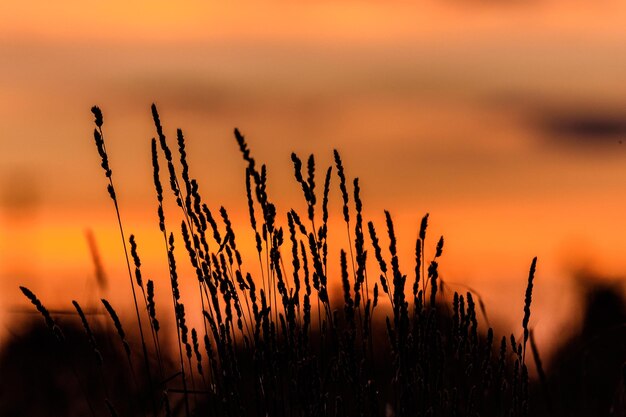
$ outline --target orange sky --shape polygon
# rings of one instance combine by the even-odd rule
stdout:
[[[193,172],[199,179],[203,193],[215,207],[227,205],[237,225],[247,230],[242,163],[232,136],[232,127],[241,127],[258,159],[269,163],[271,190],[281,209],[301,205],[299,189],[291,178],[290,151],[317,154],[320,166],[330,165],[333,147],[341,150],[350,176],[361,177],[366,215],[382,225],[382,209],[393,211],[408,261],[420,217],[430,211],[434,234],[447,236],[442,270],[446,279],[479,289],[490,307],[506,324],[520,321],[527,268],[533,256],[539,255],[535,324],[540,339],[566,323],[573,300],[572,269],[588,265],[609,277],[622,277],[626,271],[623,243],[626,171],[626,113],[626,5],[622,2],[559,1],[499,2],[458,0],[443,7],[441,1],[380,3],[372,2],[185,2],[185,8],[171,2],[6,2],[0,5],[0,275],[0,324],[11,320],[9,311],[23,304],[16,285],[27,285],[53,306],[86,296],[94,273],[83,232],[94,229],[108,273],[117,280],[124,268],[113,216],[91,136],[90,106],[97,103],[103,108],[109,150],[129,231],[135,232],[146,247],[145,261],[157,279],[163,272],[162,250],[153,241],[156,229],[148,141],[154,134],[148,105],[156,100],[170,137],[178,126],[186,132]],[[128,284],[122,275],[116,291],[122,304]]]
[[[287,38],[317,41],[355,40],[369,42],[382,42],[404,38],[424,38],[432,41],[442,37],[469,34],[474,36],[502,31],[509,35],[522,35],[535,32],[560,34],[569,33],[585,36],[623,35],[623,16],[626,6],[620,1],[606,1],[601,4],[585,0],[521,1],[513,0],[498,2],[475,0],[461,0],[442,2],[432,0],[419,2],[400,1],[384,4],[371,1],[298,1],[245,1],[234,3],[195,0],[185,2],[184,6],[166,1],[135,1],[131,3],[116,0],[107,2],[89,3],[73,0],[57,4],[41,1],[8,2],[0,7],[5,20],[1,32],[7,36],[40,37],[73,40],[82,38],[105,40],[170,40],[174,41],[238,39],[247,38],[282,41]]]

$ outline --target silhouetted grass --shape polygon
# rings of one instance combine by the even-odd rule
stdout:
[[[142,392],[128,401],[138,401],[144,415],[287,416],[527,416],[535,399],[531,392],[525,351],[529,337],[536,364],[541,363],[529,324],[536,259],[532,260],[523,307],[524,317],[520,328],[507,335],[496,336],[490,327],[479,324],[476,301],[486,319],[483,302],[474,292],[453,293],[451,302],[441,295],[447,286],[438,273],[444,246],[444,237],[437,238],[432,259],[426,258],[429,214],[423,217],[415,244],[415,267],[411,277],[401,271],[392,212],[384,211],[386,238],[379,237],[375,223],[365,221],[358,177],[349,182],[340,152],[334,151],[336,179],[331,166],[326,169],[321,200],[316,193],[316,164],[313,155],[308,156],[305,173],[301,158],[292,153],[295,180],[302,189],[307,209],[303,218],[294,210],[279,214],[268,191],[266,166],[255,161],[243,135],[237,129],[233,132],[244,161],[248,211],[256,248],[259,276],[246,269],[227,210],[220,206],[217,217],[204,201],[188,164],[183,131],[177,130],[178,162],[169,145],[156,106],[151,107],[156,130],[151,147],[158,227],[163,236],[163,251],[167,259],[172,305],[156,307],[154,282],[143,284],[139,245],[132,234],[129,241],[135,270],[133,280],[116,191],[104,140],[102,112],[94,106],[96,145],[119,222],[136,313],[141,353],[132,353],[116,311],[106,300],[102,301],[112,320],[129,363],[125,372],[119,359],[109,363],[78,303],[74,303],[93,352],[91,356],[105,374],[114,366]],[[198,286],[202,310],[187,310],[179,284],[174,245],[184,245]],[[334,248],[328,238],[328,191],[337,180],[342,200],[342,212],[349,244],[347,248]],[[184,221],[179,225],[167,224],[160,167],[164,158],[167,169],[166,180]],[[167,351],[159,339],[160,323],[169,308],[175,323],[177,353]],[[112,382],[102,375],[103,391],[89,401],[114,416],[117,409],[134,410],[114,403],[107,393]],[[62,344],[62,333],[46,309],[30,290],[21,287]],[[140,289],[153,341],[152,346],[145,342],[135,285]],[[329,274],[328,251],[340,253],[339,275]],[[187,328],[190,314],[203,319],[201,328]],[[329,295],[333,289],[340,289],[343,297],[334,303]],[[132,355],[141,356],[144,366],[136,368]],[[514,339],[523,330],[523,341]]]

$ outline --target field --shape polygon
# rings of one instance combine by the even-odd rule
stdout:
[[[351,179],[340,153],[335,150],[333,166],[318,168],[314,155],[304,158],[292,153],[294,179],[302,190],[306,212],[278,212],[267,178],[267,166],[253,158],[253,149],[240,131],[234,129],[234,144],[241,150],[248,202],[249,227],[242,231],[233,226],[227,210],[205,202],[188,163],[183,132],[177,129],[175,141],[167,137],[156,106],[151,106],[156,135],[151,144],[155,202],[168,270],[170,288],[158,288],[142,275],[141,247],[123,223],[114,175],[106,146],[103,112],[93,106],[95,144],[105,177],[105,186],[117,216],[128,269],[126,280],[134,308],[133,317],[123,321],[106,298],[95,310],[85,310],[74,300],[72,315],[50,313],[34,288],[20,287],[41,317],[31,324],[33,330],[5,350],[1,359],[0,406],[1,415],[222,416],[503,416],[626,415],[626,339],[622,328],[626,313],[620,293],[608,286],[589,289],[582,332],[572,340],[562,340],[562,349],[551,367],[545,370],[530,324],[534,281],[541,279],[537,258],[530,259],[526,292],[509,303],[524,312],[521,324],[500,335],[489,326],[488,309],[476,291],[449,286],[439,275],[439,262],[445,262],[445,239],[428,233],[429,214],[423,216],[415,243],[414,269],[401,271],[392,211],[385,211],[385,224],[376,225],[365,217],[358,178]],[[329,215],[343,217],[348,247],[338,247],[328,236]],[[201,308],[190,308],[180,284],[182,279],[196,281]],[[340,191],[342,212],[329,214],[329,195],[333,186]],[[241,251],[236,234],[251,233],[256,252]],[[173,225],[166,201],[173,200],[183,222]],[[171,303],[156,305],[155,291],[167,292]],[[183,261],[191,265],[195,277],[178,274]],[[329,253],[339,253],[340,265],[329,265]],[[188,258],[176,257],[175,247],[184,247]],[[27,402],[24,395],[37,395],[37,401]]]

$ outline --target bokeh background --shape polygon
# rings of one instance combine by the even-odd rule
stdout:
[[[366,217],[382,227],[383,209],[392,211],[401,241],[404,271],[411,271],[412,248],[422,214],[431,213],[431,249],[441,233],[446,240],[441,276],[453,290],[468,284],[483,297],[493,325],[521,328],[524,289],[531,257],[539,256],[531,322],[540,348],[547,353],[561,335],[576,328],[580,313],[578,288],[593,279],[620,284],[626,273],[626,73],[626,3],[616,0],[490,1],[468,0],[407,2],[339,1],[188,1],[26,2],[0,3],[0,346],[17,332],[28,307],[17,286],[27,285],[53,310],[69,309],[71,298],[88,305],[104,294],[121,308],[131,301],[115,216],[92,137],[91,105],[98,104],[104,111],[106,137],[125,227],[138,237],[145,273],[166,291],[167,264],[158,230],[149,147],[154,131],[150,111],[152,101],[158,104],[167,134],[173,138],[177,126],[185,132],[192,170],[210,207],[228,207],[240,236],[249,230],[245,203],[244,168],[231,130],[241,128],[258,160],[269,164],[270,192],[281,210],[303,207],[301,192],[292,177],[291,151],[316,154],[320,169],[332,163],[332,149],[341,150],[349,177],[360,177]],[[87,235],[93,234],[108,281],[106,293],[97,287]],[[336,204],[331,223],[341,221]],[[336,253],[346,237],[338,233]]]

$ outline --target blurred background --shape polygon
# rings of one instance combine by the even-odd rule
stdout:
[[[126,231],[137,235],[145,275],[167,290],[167,262],[158,229],[149,146],[154,133],[149,104],[157,103],[167,135],[173,139],[177,126],[184,130],[192,171],[210,208],[227,207],[241,238],[249,229],[245,197],[244,166],[231,131],[237,126],[245,135],[256,159],[269,165],[270,193],[281,211],[304,208],[301,191],[292,177],[291,151],[316,154],[320,171],[332,163],[332,149],[341,151],[349,178],[360,177],[366,218],[383,227],[383,209],[391,210],[400,239],[404,271],[412,271],[412,253],[421,217],[430,212],[430,252],[441,234],[447,239],[440,273],[451,289],[462,291],[469,285],[483,297],[493,325],[520,330],[528,267],[533,256],[539,256],[531,322],[540,349],[548,356],[558,337],[576,330],[581,316],[579,289],[595,281],[620,287],[626,272],[626,217],[626,10],[623,1],[490,1],[470,0],[406,2],[248,1],[232,2],[188,1],[183,5],[167,1],[89,2],[70,0],[59,3],[34,1],[0,3],[0,346],[17,333],[28,306],[17,285],[27,285],[52,309],[69,309],[72,298],[88,305],[104,295],[120,308],[130,303],[127,275],[115,216],[92,137],[93,121],[89,108],[96,103],[104,112],[106,140]],[[92,236],[107,278],[106,290],[98,287],[88,236]],[[338,191],[333,190],[331,222],[342,232]],[[347,243],[340,232],[331,261],[337,263],[339,248]],[[255,272],[254,254],[248,267]]]

